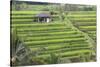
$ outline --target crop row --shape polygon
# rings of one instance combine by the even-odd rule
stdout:
[[[96,30],[96,26],[79,26],[80,29],[92,30]]]
[[[33,18],[37,16],[35,15],[12,15],[11,18],[15,19],[20,18],[18,19],[27,18]],[[59,17],[59,15],[53,15],[50,17]]]
[[[82,20],[83,18],[83,22],[85,20],[92,20],[90,19],[95,20],[96,20],[96,17],[71,17],[68,19],[75,20]]]
[[[60,48],[60,46],[64,47],[62,46],[69,46],[67,47],[74,46],[80,46],[78,45],[82,46],[86,45],[89,46],[88,43],[89,42],[83,41],[78,41],[74,42],[60,42],[59,44],[59,42],[47,44],[41,44],[32,46],[34,45],[27,45],[31,48],[30,49],[34,50],[35,49],[46,48],[48,50],[53,50],[55,48]]]
[[[77,47],[89,47],[89,45],[88,44],[83,42],[83,44],[70,44],[66,43],[58,44],[51,44],[53,45],[49,44],[46,46],[47,45],[43,45],[45,46],[41,45],[39,47],[35,46],[30,46],[30,48],[33,52],[34,51],[42,49],[46,51],[46,52],[49,51],[61,49],[64,49]]]
[[[83,44],[70,44],[66,43],[58,44],[51,44],[53,45],[48,44],[47,47],[45,44],[44,48],[42,44],[39,49],[39,47],[32,47],[31,45],[30,49],[34,51],[35,50],[40,50],[40,48],[43,49],[47,52],[48,51],[52,51],[53,49],[53,51],[61,49],[71,49],[75,47],[76,48],[77,48],[81,47],[79,48],[86,47],[90,48],[91,47],[87,44],[83,42]]]
[[[84,44],[71,44],[73,45],[69,44],[65,43],[65,44],[56,45],[56,44],[52,46],[47,45],[49,46],[47,48],[46,46],[46,51],[49,50],[53,50],[60,49],[67,48],[80,47],[88,47],[90,45]]]
[[[55,31],[57,32],[50,31],[44,32],[46,31],[42,32],[38,33],[39,32],[30,33],[26,32],[25,34],[25,32],[21,33],[23,32],[18,32],[18,36],[24,36],[22,37],[27,36],[31,36],[35,37],[39,36],[37,37],[42,36],[54,36],[52,35],[57,36],[65,35],[70,36],[77,35],[77,36],[82,34],[75,31],[69,31],[65,30],[67,31]]]
[[[19,31],[17,30],[17,31],[19,34],[25,34],[26,35],[28,32],[29,36],[35,35],[34,34],[36,34],[39,35],[43,33],[52,33],[52,32],[64,32],[64,31],[70,31],[71,29],[70,28],[50,29],[49,30],[25,30],[25,31],[23,31],[21,30],[21,31]],[[14,30],[14,28],[11,29]],[[49,34],[46,34],[46,35],[49,35]],[[50,34],[50,35],[53,35],[53,34]],[[39,34],[39,33],[41,33]],[[43,35],[45,35],[43,34]],[[75,32],[74,32],[75,33]]]
[[[22,20],[14,19],[16,20],[11,20],[11,23],[14,24],[33,24],[31,23],[35,24],[40,23],[40,24],[44,24],[44,22],[35,22],[34,19],[20,19]],[[59,23],[58,19],[54,19],[54,20],[50,22],[51,23]],[[55,21],[56,21],[57,22],[55,22]],[[63,23],[63,22],[62,21],[62,23]],[[48,23],[48,24],[49,24],[49,23]]]
[[[33,22],[33,19],[22,19],[24,20],[20,19],[13,19],[10,21],[15,22],[31,22],[29,21]]]
[[[87,33],[91,34],[95,34],[96,36],[96,31],[87,31]]]
[[[59,37],[57,36],[45,36],[37,37],[39,36],[35,37],[26,37],[25,41],[37,41],[35,40],[39,41],[42,40],[40,41],[45,40],[56,39],[60,39],[64,38],[68,39],[69,38],[80,38],[85,36],[81,35],[80,36],[78,35],[79,36],[75,35],[70,36],[66,35],[60,35]]]
[[[96,16],[95,12],[94,14],[88,14],[90,15],[86,14],[69,14],[66,16],[71,17],[85,17],[90,16],[88,17],[94,16],[92,17]]]
[[[25,15],[29,14],[27,15],[32,14],[30,15],[34,14],[37,14],[43,11],[12,11],[11,14],[17,14],[15,15],[20,14],[27,14]]]
[[[86,39],[84,38],[74,38],[68,39],[65,38],[61,39],[55,39],[57,40],[54,39],[50,40],[38,41],[29,41],[24,43],[28,44],[32,44],[35,45],[40,44],[44,44],[57,43],[66,42],[70,42],[74,41],[72,42],[79,41],[84,41]]]
[[[91,53],[91,50],[86,50],[82,49],[84,50],[71,51],[67,52],[55,53],[56,55],[60,55],[62,57],[69,57],[78,55],[86,53]],[[43,55],[39,55],[35,57],[41,58],[45,58],[50,57],[50,54],[45,54]]]
[[[70,14],[96,14],[96,11],[72,11],[70,12],[68,13]]]
[[[79,22],[83,21],[81,22],[88,21],[92,21],[90,22],[96,21],[96,18],[77,18],[73,19],[70,19],[75,22],[76,21],[78,22],[81,21]]]
[[[81,50],[85,49],[83,50],[88,49],[90,49],[90,47],[85,47],[87,46],[83,47],[84,46],[80,47],[74,47],[68,48],[70,47],[66,48],[68,47],[55,50],[51,50],[45,51],[39,53],[41,56],[41,54],[44,55],[42,54],[54,53],[64,52],[68,51],[66,52],[71,51]]]
[[[44,24],[40,23],[42,24],[38,23],[33,23],[35,24],[12,24],[12,27],[19,27],[17,28],[22,27],[38,27],[36,26],[41,27],[49,27],[52,26],[50,27],[59,26],[65,26],[65,24],[61,23],[42,23]]]
[[[67,28],[65,26],[61,26],[61,27],[43,27],[43,28],[18,28],[17,31],[41,31],[44,30],[45,31],[45,30],[57,30],[57,29],[59,30],[59,29],[66,29],[67,30]],[[69,28],[68,28],[69,29]]]
[[[40,30],[44,29],[42,30],[47,29],[55,29],[59,28],[57,29],[61,28],[65,28],[67,27],[60,25],[62,26],[47,26],[39,27],[37,28],[36,26],[24,27],[25,28],[22,27],[18,28],[20,27],[16,27],[18,31],[19,29],[22,30],[23,28],[23,32],[25,30]]]
[[[96,22],[73,22],[74,25],[81,26],[96,26]]]

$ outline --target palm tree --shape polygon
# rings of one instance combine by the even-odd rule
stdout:
[[[17,31],[13,31],[15,32],[11,33],[11,43],[10,47],[11,55],[11,66],[16,65],[24,65],[32,63],[31,62],[31,55],[30,57],[31,52],[29,48],[28,50],[28,46],[27,48],[24,43],[23,44],[23,40],[22,42],[19,37],[17,35]]]

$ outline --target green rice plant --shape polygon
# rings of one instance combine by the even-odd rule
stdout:
[[[96,14],[96,11],[72,11],[68,13],[71,14],[76,14],[74,15],[78,14],[76,15],[80,14],[82,15],[85,14],[91,14],[89,15],[94,14]]]
[[[31,33],[30,32],[22,32],[22,31],[21,32],[18,32],[19,33],[18,36],[34,36],[35,37],[35,36],[53,36],[54,35],[58,36],[58,35],[70,35],[70,36],[76,34],[76,35],[80,35],[81,33],[78,32],[77,31],[74,31],[72,29],[68,28],[66,29],[65,30],[63,29],[63,30],[56,30],[56,31],[54,31],[52,30],[51,32],[49,29],[48,31],[41,31],[38,33],[38,31],[37,32],[34,31],[34,33],[32,33],[32,30]],[[67,30],[68,29],[68,30]]]
[[[93,18],[94,17],[95,19],[96,15],[97,14],[88,14],[90,15],[86,14],[79,14],[81,15],[73,14],[75,15],[71,14],[70,15],[66,15],[70,18],[89,18],[87,17]]]
[[[86,21],[91,22],[89,21],[93,22],[94,21],[95,23],[96,19],[97,18],[78,18],[76,19],[76,18],[71,20],[74,22],[77,22],[75,21],[80,22],[84,22]]]
[[[51,53],[55,53],[66,52],[74,51],[79,50],[84,50],[89,49],[90,51],[90,47],[85,47],[87,46],[84,47],[80,46],[82,47],[70,47],[66,48],[68,47],[64,48],[55,50],[50,50],[41,52],[39,55],[47,54]]]
[[[49,65],[50,64],[57,64],[60,59],[60,56],[55,55],[57,54],[51,53],[50,52],[50,56],[47,61]]]
[[[27,34],[28,33],[28,36],[35,36],[35,35],[37,36],[37,35],[40,36],[43,35],[44,37],[46,35],[49,36],[49,34],[48,33],[50,33],[50,35],[53,35],[54,33],[51,32],[59,32],[61,31],[64,32],[64,31],[69,31],[70,29],[63,28],[63,29],[49,29],[49,30],[42,30],[40,31],[40,30],[35,30],[33,31],[33,30],[27,30],[27,31],[19,31],[19,34]],[[58,35],[61,33],[57,34]],[[44,32],[45,34],[43,34]],[[31,31],[31,32],[30,31]],[[52,34],[51,33],[52,33]],[[55,34],[56,34],[56,33]]]
[[[11,18],[14,19],[33,19],[35,17],[32,15],[12,15]]]
[[[15,14],[19,15],[18,14],[22,15],[20,14],[27,14],[25,15],[29,14],[27,15],[32,14],[30,15],[34,14],[37,14],[43,11],[13,11],[10,13],[14,15]]]
[[[44,27],[55,26],[53,27],[58,26],[65,26],[65,24],[61,23],[45,23],[41,24],[36,22],[37,23],[31,24],[12,24],[13,27],[32,27],[30,26],[34,27],[38,27],[36,26],[40,27]]]
[[[60,59],[60,63],[72,63],[71,59],[76,58],[78,59],[80,56],[78,55],[73,55],[75,56],[65,57],[61,57]]]
[[[49,27],[37,28],[26,28],[16,29],[19,31],[37,31],[48,30],[52,30],[63,29],[67,27],[64,26],[60,26],[62,27]]]
[[[13,19],[10,21],[15,22],[33,22],[33,19]]]
[[[72,35],[73,36],[75,34],[79,35],[81,34],[75,31],[69,31],[65,29],[64,31],[57,30],[55,31],[52,30],[52,33],[50,30],[45,32],[46,31],[41,32],[43,31],[39,32],[39,33],[34,31],[34,33],[30,32],[32,33],[24,32],[19,32],[18,36],[26,37],[27,36],[37,37],[38,35],[38,37],[41,36],[56,36],[63,35],[67,35],[71,36]],[[67,31],[67,32],[66,33],[66,31]]]
[[[50,45],[50,44],[46,46],[45,44],[45,46],[41,46],[41,44],[38,48],[36,45],[36,47],[34,46],[30,46],[30,48],[33,52],[34,51],[39,49],[39,47],[44,47],[43,48],[47,50],[45,51],[55,50],[63,48],[72,47],[80,47],[78,46],[82,47],[86,47],[90,45],[84,44],[84,41],[83,44],[74,44],[64,43],[60,44],[62,43],[58,44],[54,44]]]
[[[79,28],[84,30],[84,29],[89,31],[92,30],[96,30],[96,26],[80,26]]]
[[[72,23],[76,26],[96,26],[96,22],[74,22]]]
[[[14,27],[21,28],[25,27],[23,28],[37,28],[38,25],[38,28],[42,28],[40,27],[45,28],[51,28],[60,27],[58,28],[62,27],[65,27],[65,25],[57,25],[59,26],[55,25],[44,25],[40,24],[42,25],[39,25],[35,24],[37,25],[31,24],[23,24],[25,25],[21,24],[16,24],[12,25]]]
[[[54,50],[56,47],[59,48],[61,47],[59,46],[63,47],[68,46],[69,47],[70,46],[74,47],[72,46],[76,47],[80,45],[81,46],[85,46],[85,45],[89,46],[88,43],[89,42],[83,41],[78,41],[74,42],[64,42],[56,43],[46,44],[34,45],[35,46],[31,45],[28,45],[33,51],[35,47],[36,48],[42,47],[46,49],[47,50]],[[58,46],[59,47],[57,47],[57,46]]]
[[[39,37],[25,37],[27,38],[23,41],[34,41],[39,40],[37,41],[42,40],[40,41],[45,40],[58,39],[67,38],[65,39],[74,38],[81,38],[85,36],[81,35],[80,36],[78,35],[66,36],[68,35],[60,35],[59,37],[55,35],[56,36],[50,36],[52,37],[48,36],[45,36],[41,37],[43,36]]]
[[[84,38],[74,38],[68,39],[65,38],[61,39],[55,39],[57,40],[54,39],[50,40],[38,41],[29,41],[24,43],[29,44],[34,44],[32,45],[41,44],[46,44],[53,43],[57,43],[58,41],[58,43],[62,42],[66,42],[77,41],[84,41]]]
[[[59,55],[59,54],[63,57],[68,57],[80,55],[82,53],[89,53],[93,51],[90,50],[75,50],[77,51],[73,51],[69,52],[71,51],[67,52],[62,52],[58,54],[55,55]],[[40,55],[36,56],[39,58],[48,57],[51,55],[47,54],[43,54],[45,55]]]

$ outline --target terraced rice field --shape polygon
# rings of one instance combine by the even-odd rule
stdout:
[[[68,16],[68,17],[75,27],[76,27],[80,30],[86,33],[96,42],[96,11],[87,11],[81,12],[83,11],[77,12],[78,11],[74,12],[70,12]]]
[[[24,12],[14,12],[13,10],[12,14],[11,18],[12,18],[11,22],[12,22],[11,26],[11,30],[16,29],[17,31],[18,36],[23,40],[25,45],[28,46],[34,53],[34,51],[38,51],[38,52],[35,57],[34,55],[33,58],[41,58],[45,60],[49,60],[47,59],[50,58],[50,54],[53,53],[59,56],[60,54],[60,60],[63,61],[67,59],[71,60],[76,58],[80,60],[76,62],[80,62],[81,56],[86,59],[89,55],[91,57],[93,52],[92,47],[87,40],[88,40],[84,34],[80,31],[78,31],[74,29],[71,26],[70,28],[67,24],[66,25],[67,21],[62,22],[56,21],[48,23],[41,23],[35,22],[33,21],[34,17],[33,13],[34,14],[38,13],[36,12],[30,12],[30,13],[26,11]],[[96,38],[96,24],[95,22],[96,20],[94,12],[93,13],[91,12],[87,13],[90,14],[87,16],[87,14],[85,15],[84,16],[85,12],[84,13],[83,15],[83,12],[81,13],[74,12],[73,14],[73,12],[69,14],[69,16],[73,24],[79,28],[80,30],[85,31],[94,39]],[[90,58],[89,62],[91,60]],[[89,16],[91,17],[88,17]],[[79,19],[80,18],[82,19]]]

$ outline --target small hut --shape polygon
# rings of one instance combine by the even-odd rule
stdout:
[[[36,22],[45,22],[49,23],[51,20],[51,15],[48,13],[39,13],[41,14],[37,14],[35,17]]]

